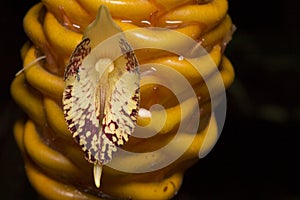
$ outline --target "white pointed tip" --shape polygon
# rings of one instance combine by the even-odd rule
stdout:
[[[102,165],[97,163],[97,164],[94,165],[94,182],[97,188],[100,188],[101,177],[102,171]]]

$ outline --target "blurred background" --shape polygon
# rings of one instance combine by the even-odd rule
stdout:
[[[229,1],[229,13],[237,28],[232,40],[226,50],[226,54],[233,63],[236,73],[235,81],[227,94],[227,116],[224,128],[220,138],[215,147],[208,156],[201,160],[187,172],[182,188],[175,199],[273,199],[300,199],[300,186],[299,182],[300,156],[299,140],[300,128],[300,95],[299,91],[300,75],[300,12],[300,2],[296,0],[281,1],[277,0],[267,1],[262,2],[240,1]],[[2,2],[0,18],[1,28],[0,37],[1,65],[0,132],[0,186],[1,196],[5,199],[37,199],[36,194],[29,184],[25,175],[23,161],[13,137],[12,129],[13,123],[22,113],[10,97],[9,88],[15,74],[22,66],[19,50],[27,38],[23,31],[22,20],[25,14],[31,6],[38,2],[38,0],[11,0]]]

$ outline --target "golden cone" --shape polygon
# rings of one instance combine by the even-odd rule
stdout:
[[[181,185],[184,172],[198,160],[199,150],[208,151],[212,148],[218,138],[218,128],[214,117],[211,113],[210,95],[202,76],[194,69],[190,62],[179,59],[177,55],[160,50],[144,49],[134,51],[140,64],[157,63],[165,65],[176,70],[186,78],[200,99],[196,104],[189,100],[178,102],[170,91],[158,85],[152,84],[141,87],[141,106],[148,109],[154,104],[164,105],[166,109],[166,122],[156,135],[147,139],[133,137],[123,148],[129,151],[136,152],[152,151],[164,146],[170,142],[174,136],[174,130],[182,120],[180,116],[181,108],[191,111],[198,106],[201,111],[201,121],[199,125],[198,132],[185,153],[174,162],[167,166],[158,170],[145,173],[132,173],[119,171],[107,166],[103,166],[100,190],[95,186],[92,174],[94,166],[86,161],[80,148],[74,141],[65,123],[61,100],[65,85],[63,75],[66,64],[71,54],[81,40],[83,32],[88,25],[93,21],[98,11],[99,6],[103,4],[108,8],[115,22],[120,26],[123,31],[132,30],[139,27],[153,27],[168,28],[184,34],[200,43],[207,51],[212,60],[218,68],[225,87],[229,87],[234,78],[234,72],[230,61],[223,55],[226,45],[230,41],[233,28],[231,20],[227,13],[227,0],[186,0],[182,1],[158,0],[154,1],[141,0],[137,1],[129,0],[108,1],[98,0],[42,0],[42,2],[34,6],[29,10],[24,19],[24,28],[31,42],[23,46],[21,53],[24,64],[24,71],[16,76],[11,86],[11,92],[14,99],[28,115],[27,121],[17,121],[14,130],[17,143],[24,156],[27,175],[31,183],[38,193],[47,199],[104,199],[109,197],[125,199],[171,199],[178,191]],[[183,45],[178,41],[174,41],[171,36],[164,34],[155,36],[162,48],[172,45]],[[134,167],[134,163],[139,164],[139,160],[129,159],[120,160],[122,164]],[[149,117],[138,116],[138,125],[145,125],[149,123]],[[145,42],[152,42],[151,34],[146,28],[143,33],[147,38]],[[203,65],[207,65],[204,56],[200,61]],[[183,139],[188,139],[190,134],[183,134]],[[153,112],[152,116],[160,116],[159,112]],[[171,151],[176,153],[178,149],[174,147]],[[139,37],[134,41],[128,43],[139,42]],[[40,56],[46,56],[37,61]],[[202,73],[209,74],[209,70]],[[212,82],[215,76],[211,76]],[[210,123],[210,131],[207,130]]]

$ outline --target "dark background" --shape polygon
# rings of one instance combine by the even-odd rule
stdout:
[[[299,84],[300,80],[300,52],[299,48],[300,24],[300,4],[299,0],[275,1],[229,1],[229,13],[237,28],[232,41],[228,46],[226,53],[234,65],[236,76],[235,82],[228,91],[227,101],[228,105],[226,122],[220,138],[215,147],[208,156],[201,160],[189,170],[186,174],[182,188],[175,199],[280,199],[300,199],[299,180],[300,158],[299,154],[300,106]],[[29,184],[25,176],[23,162],[13,137],[12,128],[13,122],[20,114],[19,109],[10,98],[9,87],[16,73],[22,66],[19,50],[22,45],[27,39],[23,31],[22,20],[26,12],[38,0],[11,0],[2,2],[0,21],[1,25],[0,40],[1,53],[0,112],[0,186],[1,196],[5,199],[36,199],[36,194]]]

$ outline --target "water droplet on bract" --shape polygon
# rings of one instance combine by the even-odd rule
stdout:
[[[80,26],[76,24],[72,24],[73,27],[79,30],[81,27]]]
[[[183,56],[179,56],[178,59],[180,61],[184,60],[184,57]]]
[[[123,23],[132,23],[132,20],[125,19],[120,21]]]

